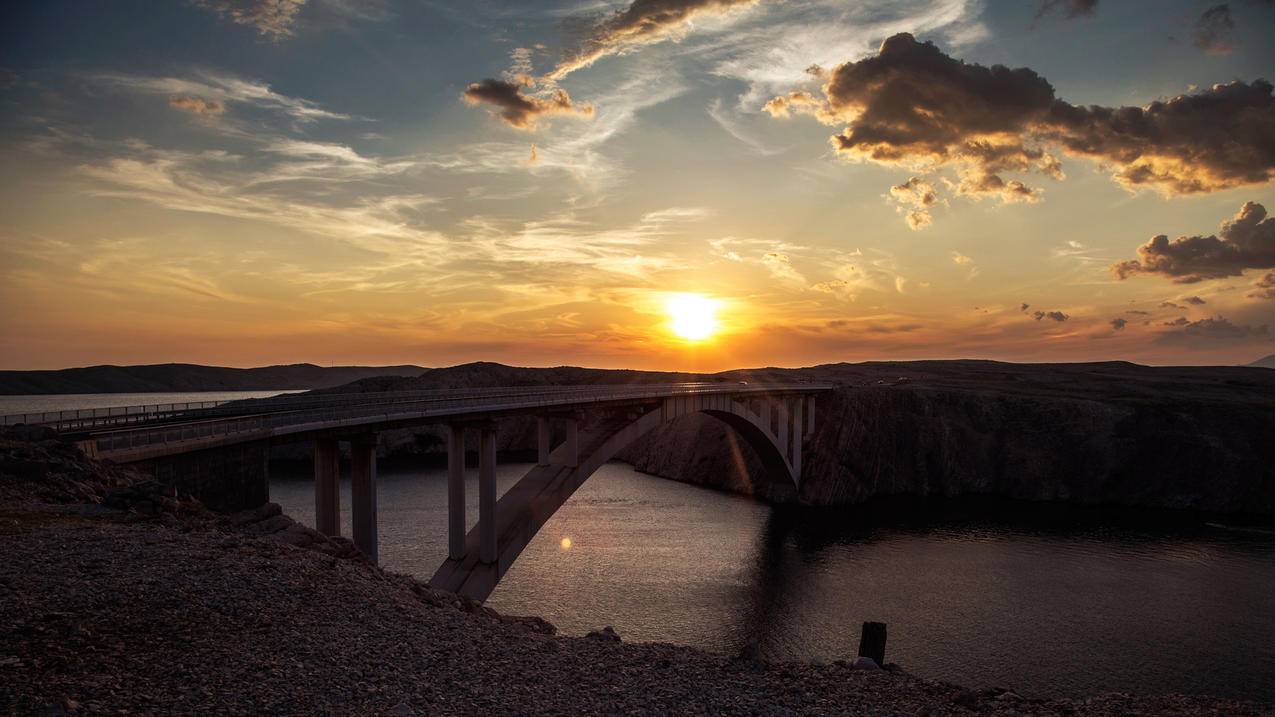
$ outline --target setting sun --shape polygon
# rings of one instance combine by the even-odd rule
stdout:
[[[720,302],[697,294],[677,294],[668,298],[665,308],[670,319],[670,328],[675,335],[690,341],[702,341],[712,336],[718,330],[718,321],[716,315]]]

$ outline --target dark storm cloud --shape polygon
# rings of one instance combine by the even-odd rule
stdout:
[[[260,34],[278,40],[292,35],[296,16],[308,0],[193,0],[194,5],[213,11],[220,16],[237,24],[255,27]]]
[[[1225,318],[1219,316],[1214,318],[1206,318],[1198,321],[1181,323],[1178,330],[1162,332],[1157,340],[1170,343],[1183,342],[1210,343],[1220,341],[1269,338],[1269,326],[1237,325]]]
[[[1116,169],[1115,180],[1128,187],[1149,185],[1169,194],[1186,194],[1206,192],[1269,181],[1275,172],[1275,95],[1271,84],[1263,79],[1247,83],[1237,81],[1140,107],[1107,108],[1098,106],[1078,107],[1059,101],[1041,127],[1042,136],[1059,143],[1069,153],[1111,164]]]
[[[756,4],[758,0],[635,0],[627,8],[592,26],[577,48],[569,52],[549,76],[554,79],[559,79],[576,70],[589,66],[599,59],[636,46],[652,44],[668,39],[686,28],[697,16],[721,14]]]
[[[198,97],[182,96],[175,96],[169,98],[169,107],[201,115],[220,115],[226,110],[222,102],[215,100],[207,100]]]
[[[932,170],[951,165],[962,176],[963,194],[999,196],[1003,201],[1033,201],[1039,191],[999,176],[1005,172],[1031,172],[1062,180],[1061,163],[1047,150],[1055,146],[1070,154],[1095,160],[1112,170],[1116,181],[1127,187],[1151,186],[1167,194],[1197,193],[1266,182],[1275,174],[1275,95],[1269,81],[1235,82],[1139,107],[1074,106],[1056,97],[1052,84],[1031,69],[964,63],[945,54],[931,42],[919,42],[904,32],[888,38],[874,56],[840,65],[824,73],[823,97],[802,90],[773,99],[764,108],[773,115],[810,114],[826,124],[845,127],[830,138],[835,151],[848,159]]]
[[[1033,317],[1036,321],[1040,321],[1046,318],[1060,323],[1068,320],[1070,316],[1060,311],[1051,311],[1047,312],[1043,311],[1035,311]]]
[[[1275,273],[1267,273],[1266,275],[1253,284],[1255,291],[1246,295],[1250,298],[1269,299],[1275,299]]]
[[[593,108],[589,105],[575,105],[563,89],[554,89],[544,97],[524,94],[523,89],[528,85],[497,79],[486,79],[481,82],[469,84],[461,97],[469,104],[491,104],[497,115],[510,126],[521,129],[532,129],[538,117],[551,114],[564,114],[582,116],[592,116]]]
[[[1222,3],[1211,7],[1204,11],[1197,21],[1194,32],[1194,43],[1196,47],[1211,54],[1228,54],[1234,50],[1234,42],[1233,38],[1235,26],[1228,3]]]
[[[1118,278],[1125,279],[1135,274],[1155,274],[1170,278],[1177,283],[1191,283],[1209,279],[1240,275],[1247,269],[1275,269],[1275,220],[1267,217],[1265,207],[1254,202],[1247,202],[1233,219],[1223,222],[1219,235],[1181,237],[1170,242],[1166,235],[1158,235],[1137,249],[1138,259],[1117,263],[1110,268]]]
[[[1207,301],[1198,296],[1189,296],[1182,299],[1185,303],[1195,305],[1203,305],[1207,303]]]
[[[1124,329],[1128,323],[1126,319],[1122,318],[1115,318],[1110,321],[1111,326],[1114,331],[1120,331]]]

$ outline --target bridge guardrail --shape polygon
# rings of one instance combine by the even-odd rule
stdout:
[[[564,387],[560,386],[489,387],[466,389],[425,389],[413,391],[352,393],[348,394],[292,394],[285,398],[276,397],[231,399],[216,401],[151,404],[0,415],[0,426],[24,424],[47,426],[59,431],[84,430],[101,427],[144,423],[148,421],[215,416],[230,413],[288,411],[306,408],[374,403],[381,404],[438,397],[443,398],[459,395],[516,395],[560,392],[564,389],[588,390],[593,389],[624,388],[635,385],[673,387],[708,385],[723,385],[717,382],[689,382],[672,384],[602,384]]]
[[[557,387],[547,392],[519,395],[443,398],[399,402],[397,411],[383,410],[396,404],[369,404],[347,408],[329,407],[317,410],[266,413],[146,428],[126,428],[92,437],[99,454],[169,443],[254,432],[262,432],[281,427],[331,423],[352,419],[382,417],[386,422],[413,416],[444,416],[460,414],[574,405],[612,401],[710,394],[763,393],[829,390],[832,384],[701,384],[694,387],[684,385],[673,389],[666,385],[624,386],[622,390],[599,391],[597,386],[575,387]],[[417,405],[417,410],[403,410],[410,405]],[[429,405],[422,410],[421,403]]]

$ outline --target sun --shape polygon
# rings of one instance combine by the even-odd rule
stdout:
[[[673,294],[666,300],[665,308],[670,320],[671,331],[676,335],[688,341],[702,341],[711,337],[718,330],[718,321],[716,315],[720,301],[696,294]]]

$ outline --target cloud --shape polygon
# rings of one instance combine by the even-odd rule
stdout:
[[[794,91],[770,101],[765,108],[773,116],[808,114],[826,124],[844,128],[829,138],[836,153],[846,159],[932,172],[950,167],[958,173],[957,192],[971,196],[993,196],[1007,202],[1039,200],[1039,190],[1000,176],[1006,172],[1027,172],[1063,180],[1062,166],[1051,150],[1095,160],[1112,169],[1115,181],[1128,188],[1153,187],[1168,195],[1204,192],[1270,181],[1275,169],[1275,94],[1269,81],[1235,82],[1139,107],[1076,106],[1057,98],[1052,84],[1031,69],[981,65],[954,60],[931,42],[921,42],[902,32],[885,39],[876,55],[842,64],[823,74],[822,97],[808,91]]]
[[[351,120],[352,116],[326,110],[311,101],[277,93],[264,83],[219,73],[201,72],[189,78],[104,74],[91,76],[94,80],[132,92],[168,96],[171,106],[174,98],[196,98],[211,105],[219,105],[225,108],[236,103],[256,109],[281,113],[292,121],[306,123],[321,120]]]
[[[1060,311],[1051,311],[1047,312],[1043,311],[1037,311],[1033,313],[1033,318],[1037,321],[1047,318],[1060,323],[1068,320],[1070,316]]]
[[[1126,319],[1122,318],[1115,318],[1110,320],[1110,324],[1114,331],[1120,331],[1124,329],[1128,323]]]
[[[1025,302],[1022,302],[1020,308],[1020,312],[1025,312],[1030,308],[1030,304]]]
[[[1270,139],[1275,133],[1275,97],[1271,83],[1261,79],[1248,83],[1236,81],[1140,107],[1078,107],[1059,101],[1038,127],[1043,137],[1059,142],[1066,152],[1112,165],[1115,181],[1128,188],[1152,187],[1167,195],[1202,193],[1267,182],[1275,175],[1275,145]]]
[[[974,264],[974,260],[970,257],[964,255],[955,250],[951,252],[951,257],[954,263],[960,266],[968,266]]]
[[[219,115],[225,112],[225,106],[222,102],[214,100],[206,100],[198,97],[186,96],[174,96],[169,99],[169,107],[201,115]]]
[[[495,113],[506,123],[512,127],[525,130],[534,129],[537,118],[543,115],[562,114],[590,118],[594,112],[592,105],[575,105],[564,89],[555,88],[539,96],[523,94],[523,89],[531,85],[490,78],[477,83],[470,84],[462,94],[462,98],[471,105],[488,104],[495,108]]]
[[[1268,218],[1263,205],[1247,201],[1235,217],[1222,223],[1219,235],[1181,237],[1171,242],[1166,235],[1158,235],[1137,249],[1138,259],[1120,262],[1111,266],[1111,272],[1121,280],[1136,274],[1155,274],[1170,278],[1176,283],[1192,283],[1208,279],[1240,275],[1247,269],[1275,269],[1275,219]]]
[[[1182,310],[1186,309],[1186,307],[1180,305],[1170,301],[1162,301],[1158,308],[1170,308]]]
[[[1233,38],[1235,27],[1228,4],[1223,3],[1211,7],[1204,11],[1197,21],[1194,32],[1194,43],[1196,47],[1210,54],[1228,54],[1233,52],[1235,46]]]
[[[890,187],[890,198],[897,203],[899,211],[906,213],[906,220],[910,228],[914,230],[920,230],[932,224],[933,218],[929,208],[939,200],[935,188],[927,180],[917,177],[912,177],[907,182]]]
[[[262,35],[277,41],[292,35],[297,14],[305,5],[308,0],[193,0],[195,5],[207,9],[236,24],[252,26]]]
[[[1098,0],[1042,0],[1034,20],[1038,20],[1045,15],[1056,11],[1061,13],[1066,19],[1072,19],[1084,16],[1091,16],[1095,14],[1098,6]]]
[[[1268,273],[1252,285],[1258,290],[1247,295],[1248,298],[1275,299],[1275,273]]]
[[[1210,343],[1220,341],[1232,341],[1250,339],[1269,338],[1269,329],[1267,325],[1254,326],[1250,325],[1237,325],[1225,318],[1219,317],[1207,318],[1192,322],[1186,321],[1172,324],[1179,329],[1161,333],[1157,340],[1170,343],[1191,342]]]
[[[688,29],[695,19],[715,15],[722,15],[757,4],[757,0],[634,0],[627,8],[594,25],[576,48],[570,50],[548,77],[558,81],[572,72],[589,66],[603,57],[623,53],[644,45],[649,45],[676,38]]]
[[[1188,304],[1197,305],[1203,305],[1207,303],[1205,300],[1198,296],[1190,296],[1188,297],[1184,297],[1182,300]]]
[[[761,261],[775,279],[793,286],[804,288],[807,283],[805,277],[791,265],[791,256],[782,252],[767,252],[762,257]]]

